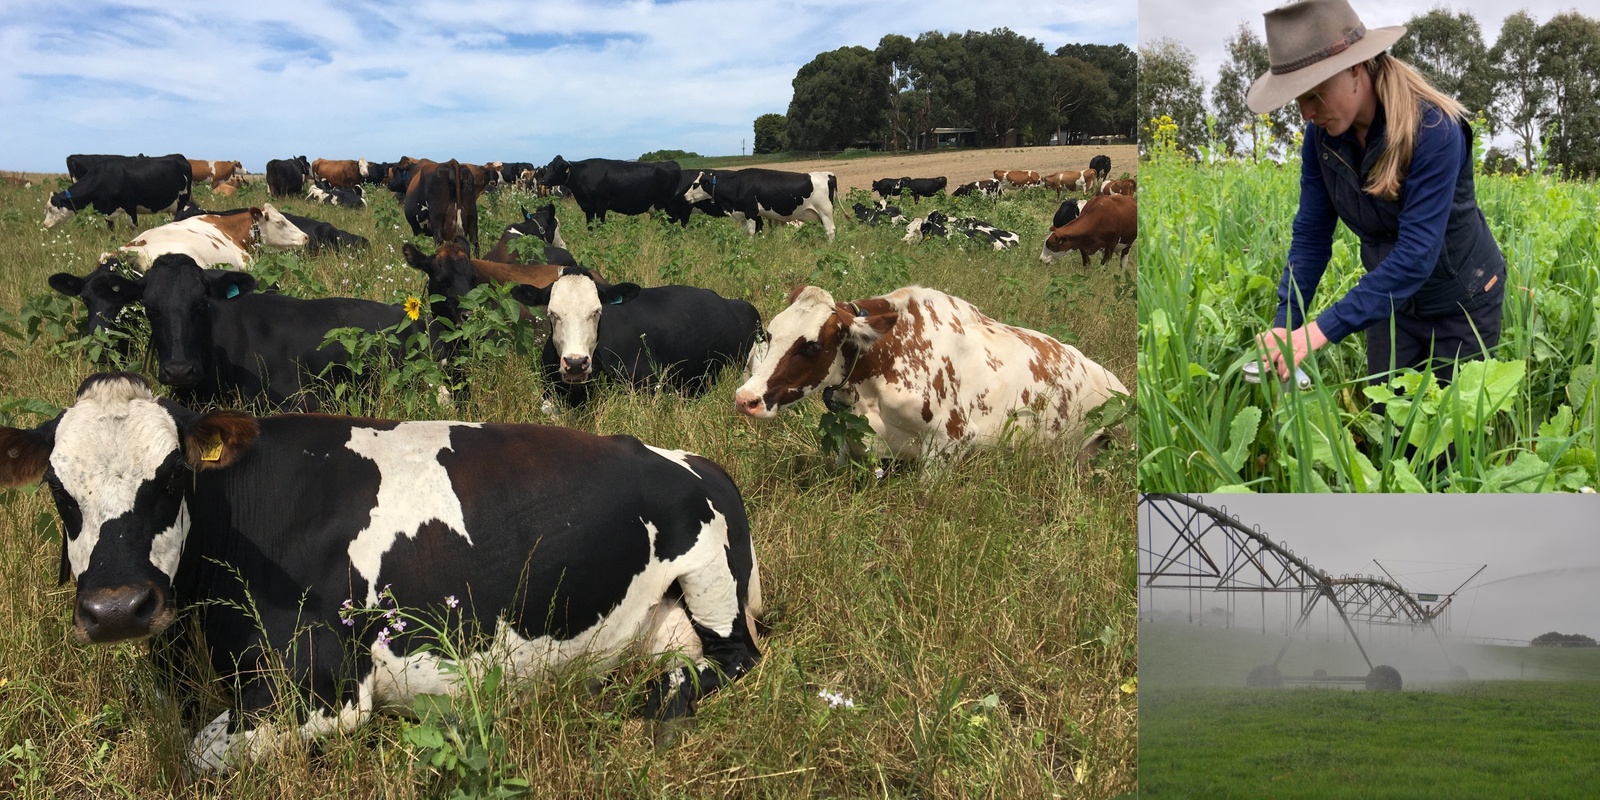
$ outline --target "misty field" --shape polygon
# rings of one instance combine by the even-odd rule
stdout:
[[[741,378],[733,369],[703,398],[609,392],[584,411],[543,414],[536,351],[468,358],[469,397],[436,409],[425,386],[384,385],[373,394],[346,395],[345,407],[376,416],[536,422],[638,436],[652,445],[696,451],[724,465],[741,488],[751,519],[767,606],[761,665],[707,700],[674,746],[658,749],[632,711],[655,668],[627,660],[602,684],[575,673],[501,688],[473,721],[486,721],[505,744],[462,754],[487,753],[495,762],[472,775],[526,779],[537,796],[656,797],[924,796],[1105,797],[1133,790],[1135,769],[1134,472],[1131,432],[1086,470],[1062,447],[1035,443],[877,478],[869,466],[837,466],[817,430],[823,404],[814,398],[765,425],[735,414],[730,399]],[[182,764],[187,737],[168,704],[156,699],[141,645],[87,648],[69,643],[73,586],[56,587],[61,532],[47,491],[0,491],[0,797],[434,797],[473,787],[422,764],[417,723],[385,715],[353,736],[293,749],[222,778],[186,776]],[[1045,267],[1036,258],[1055,202],[1043,191],[1002,201],[964,204],[960,210],[1022,234],[1022,246],[1000,253],[954,241],[903,245],[903,229],[864,227],[847,218],[853,197],[840,197],[837,241],[828,243],[818,226],[778,227],[749,239],[726,220],[696,217],[686,231],[652,218],[615,217],[592,232],[571,200],[559,207],[563,236],[578,259],[615,282],[695,284],[749,300],[770,320],[796,284],[817,283],[841,300],[860,299],[916,282],[964,297],[993,317],[1064,337],[1134,387],[1134,304],[1130,276],[1064,259]],[[44,280],[57,270],[87,274],[99,254],[133,238],[125,220],[115,233],[87,214],[47,231],[40,226],[47,189],[0,186],[0,323],[0,375],[0,424],[33,426],[72,401],[73,390],[94,367],[74,338],[82,307],[50,292]],[[370,251],[267,257],[257,267],[290,294],[355,296],[393,302],[421,293],[425,280],[398,255],[406,224],[389,193],[371,190],[369,210],[338,209],[293,199],[272,202],[370,238]],[[482,201],[484,249],[536,200],[500,194]],[[265,186],[254,182],[231,201],[197,190],[197,202],[211,210],[264,202]],[[171,220],[152,214],[141,228]]]
[[[1540,648],[1468,644],[1449,640],[1445,652],[1428,631],[1360,630],[1373,663],[1397,666],[1406,686],[1399,694],[1321,687],[1245,689],[1243,680],[1252,666],[1272,662],[1284,642],[1281,631],[1163,623],[1140,622],[1140,796],[1155,798],[1414,798],[1591,797],[1600,772],[1600,727],[1594,724],[1594,710],[1600,706],[1600,648]],[[1319,668],[1333,675],[1365,676],[1367,667],[1355,645],[1337,633],[1296,637],[1280,665],[1285,675],[1307,676]],[[1451,665],[1467,669],[1468,681],[1448,680]]]
[[[1245,382],[1241,369],[1257,359],[1255,336],[1271,328],[1298,203],[1299,161],[1197,164],[1185,158],[1165,157],[1142,165],[1141,184],[1150,192],[1141,202],[1141,266],[1139,278],[1140,489],[1147,492],[1275,491],[1280,492],[1498,492],[1573,491],[1596,484],[1600,431],[1596,425],[1595,383],[1600,321],[1600,188],[1593,183],[1561,182],[1543,177],[1479,176],[1476,184],[1479,204],[1508,262],[1501,343],[1489,361],[1461,366],[1455,384],[1447,388],[1405,369],[1374,386],[1366,366],[1363,335],[1324,348],[1303,364],[1313,383],[1307,392]],[[1341,296],[1362,276],[1357,238],[1341,225],[1310,317]]]

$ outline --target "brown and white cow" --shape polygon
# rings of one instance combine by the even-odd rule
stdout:
[[[1132,197],[1136,197],[1136,179],[1130,178],[1129,179],[1111,180],[1103,183],[1100,190],[1100,194],[1112,194]]]
[[[248,267],[253,259],[252,251],[258,243],[280,248],[304,247],[309,241],[307,235],[270,204],[249,208],[249,213],[200,215],[150,229],[118,250],[134,256],[129,260],[141,270],[147,268],[159,256],[170,253],[188,255],[203,267],[224,263],[239,268]]]
[[[1042,262],[1049,263],[1062,253],[1077,250],[1083,263],[1087,266],[1089,258],[1097,253],[1102,253],[1101,264],[1106,264],[1114,250],[1120,249],[1120,256],[1124,262],[1137,235],[1137,212],[1135,198],[1114,194],[1101,194],[1093,197],[1084,205],[1079,216],[1063,226],[1053,229],[1045,241],[1040,257]]]
[[[1014,170],[996,169],[993,174],[995,180],[999,181],[1002,187],[1020,188],[1040,185],[1042,181],[1040,174],[1033,170]]]
[[[1095,169],[1086,169],[1081,171],[1073,170],[1063,171],[1050,174],[1043,178],[1043,182],[1046,187],[1055,190],[1059,201],[1061,193],[1068,190],[1076,191],[1087,195],[1094,193],[1098,186],[1099,176]]]
[[[998,444],[1009,431],[1036,432],[1047,437],[1082,437],[1083,415],[1127,388],[1112,374],[1073,347],[1037,331],[1006,325],[983,315],[972,303],[936,290],[915,286],[851,303],[837,302],[823,289],[811,286],[795,289],[788,307],[770,321],[768,348],[751,369],[751,377],[736,391],[735,406],[742,414],[763,419],[823,388],[864,416],[877,435],[871,446],[875,456],[907,459],[954,454],[973,447]]]
[[[213,190],[231,178],[238,176],[242,178],[244,171],[241,162],[235,161],[199,160],[187,159],[191,169],[193,186],[209,181]]]
[[[345,189],[354,189],[361,183],[363,172],[361,163],[356,160],[331,160],[319,158],[312,162],[311,168],[313,176],[327,181],[337,187]]]

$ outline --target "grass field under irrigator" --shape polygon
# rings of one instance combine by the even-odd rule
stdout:
[[[1141,165],[1141,265],[1139,279],[1140,487],[1142,491],[1570,491],[1597,484],[1596,340],[1600,335],[1600,186],[1534,177],[1479,176],[1478,202],[1509,264],[1502,337],[1490,363],[1462,366],[1455,385],[1444,390],[1421,386],[1415,373],[1398,376],[1389,387],[1370,386],[1362,334],[1325,348],[1305,364],[1314,386],[1303,392],[1245,383],[1240,368],[1256,359],[1255,336],[1271,328],[1298,201],[1299,163],[1197,163],[1171,156]],[[1339,298],[1363,275],[1356,238],[1341,225],[1310,318]],[[1375,398],[1391,400],[1383,417],[1370,411]],[[1390,399],[1399,393],[1420,402]]]
[[[870,470],[838,467],[818,444],[819,399],[764,424],[734,414],[735,369],[700,399],[612,392],[584,411],[544,416],[536,353],[471,365],[471,395],[453,408],[415,416],[559,424],[699,452],[724,465],[740,486],[750,514],[768,612],[761,665],[706,701],[676,746],[660,749],[627,709],[653,674],[643,663],[627,662],[598,688],[576,673],[513,686],[496,698],[508,775],[527,778],[540,796],[623,797],[959,796],[1106,797],[1133,789],[1136,700],[1123,684],[1135,671],[1133,460],[1130,435],[1089,470],[1076,469],[1064,447],[1032,444],[875,478]],[[47,491],[0,492],[0,797],[429,797],[447,790],[412,762],[405,720],[384,716],[352,737],[294,749],[223,778],[187,779],[181,765],[185,738],[168,706],[153,697],[140,645],[88,648],[68,643],[72,586],[56,587],[60,535]],[[1022,246],[1000,253],[954,241],[903,245],[903,228],[863,228],[847,217],[852,198],[840,197],[837,240],[829,244],[818,226],[778,227],[748,239],[727,220],[697,217],[686,231],[653,218],[616,217],[591,232],[571,200],[559,207],[564,237],[579,260],[614,281],[694,284],[750,300],[770,320],[795,284],[818,283],[841,300],[860,299],[915,282],[965,297],[991,316],[1064,337],[1134,386],[1133,298],[1129,276],[1067,259],[1045,267],[1036,257],[1056,202],[1043,191],[961,210],[1022,234]],[[114,234],[88,214],[46,231],[39,225],[48,188],[0,187],[0,308],[48,327],[61,319],[44,280],[55,271],[87,273],[101,254],[133,238],[125,221]],[[370,238],[371,251],[271,260],[287,294],[333,294],[394,301],[422,292],[424,281],[398,254],[407,230],[391,195],[377,190],[366,210],[336,209],[289,198],[275,203]],[[31,426],[44,420],[39,403],[64,407],[91,366],[78,349],[45,335],[30,342],[0,335],[0,423]],[[487,248],[532,199],[498,195],[485,199],[481,227]],[[197,191],[197,202],[215,210],[265,201],[265,187],[255,182],[231,201]],[[387,393],[351,406],[404,417],[400,395]],[[854,706],[832,707],[823,692],[850,698]],[[152,214],[141,228],[171,219]]]

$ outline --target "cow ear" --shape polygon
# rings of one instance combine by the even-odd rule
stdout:
[[[239,411],[217,411],[195,416],[184,423],[182,433],[185,455],[190,466],[198,470],[225,468],[238,460],[259,435],[259,425],[254,417]]]
[[[84,285],[84,279],[66,272],[52,274],[48,279],[48,285],[59,293],[71,297],[76,297],[81,295]]]
[[[265,216],[263,209],[259,207],[250,207],[249,212],[251,217],[254,222],[260,222]]]
[[[517,284],[512,288],[511,295],[516,300],[530,307],[541,307],[548,306],[550,295],[550,290],[549,286],[541,287],[525,284]]]
[[[402,253],[408,265],[431,277],[434,273],[433,257],[426,255],[418,248],[410,242],[402,244]]]
[[[603,305],[619,305],[635,299],[641,291],[641,287],[635,283],[628,282],[605,287],[600,292],[600,299]]]
[[[526,208],[519,205],[523,218],[523,222],[532,221],[533,217],[526,209]]]
[[[868,312],[866,316],[857,316],[850,304],[840,303],[836,305],[838,315],[846,321],[844,325],[846,337],[861,350],[869,349],[898,322],[898,312],[891,310],[878,313]]]
[[[23,429],[0,427],[0,487],[10,488],[35,483],[41,479],[46,471],[54,444],[55,429],[60,415],[34,429]]]
[[[229,270],[207,271],[204,277],[208,296],[214,299],[228,299],[252,292],[257,288],[257,282],[254,276],[241,272]]]

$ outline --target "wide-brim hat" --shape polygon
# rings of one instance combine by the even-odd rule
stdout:
[[[1294,100],[1342,70],[1363,62],[1388,49],[1406,33],[1404,25],[1368,29],[1345,0],[1305,0],[1264,13],[1270,69],[1256,80],[1247,93],[1247,105],[1253,113],[1268,113]]]

